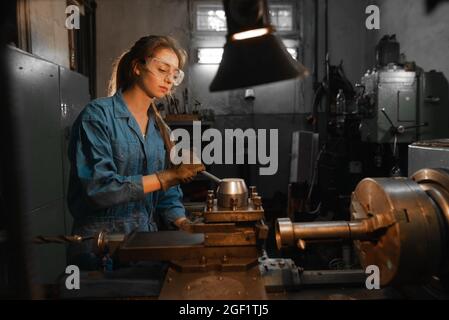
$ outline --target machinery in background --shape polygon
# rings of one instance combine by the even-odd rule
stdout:
[[[349,208],[350,218],[341,220],[305,222],[299,223],[287,218],[278,219],[276,226],[276,240],[278,248],[292,247],[303,253],[315,250],[320,245],[320,250],[333,246],[344,247],[353,242],[357,257],[351,260],[363,270],[372,265],[379,267],[381,286],[393,286],[400,289],[401,293],[412,298],[436,298],[447,297],[449,290],[449,207],[449,138],[416,142],[408,146],[408,165],[410,178],[401,177],[379,178],[367,178],[358,183],[352,195]]]
[[[445,137],[449,133],[447,123],[449,119],[448,94],[447,81],[442,73],[434,71],[424,72],[412,66],[389,65],[379,70],[368,71],[362,78],[361,85],[363,92],[359,99],[359,108],[362,118],[360,130],[362,141],[377,143],[390,143],[395,141],[399,143],[409,143],[421,139],[432,139]]]
[[[315,125],[314,132],[300,132],[298,150],[306,150],[307,157],[292,158],[292,168],[308,168],[307,180],[303,177],[292,169],[289,189],[288,216],[292,221],[298,222],[350,220],[352,215],[350,208],[353,201],[351,195],[365,177],[397,177],[406,176],[408,167],[408,145],[416,141],[449,137],[449,93],[448,82],[442,73],[434,71],[425,72],[413,63],[406,62],[405,57],[400,54],[400,46],[394,35],[383,37],[376,47],[376,65],[362,77],[360,83],[353,86],[345,76],[342,63],[337,66],[330,66],[328,75],[316,92],[311,120]],[[358,261],[346,261],[344,247],[341,243],[323,244],[318,243],[307,250],[296,254],[295,262],[300,265],[306,265],[310,268],[329,265],[335,259],[341,262],[338,268],[350,265]],[[320,105],[322,100],[327,102],[326,109],[320,112]],[[319,134],[319,143],[316,147],[313,138]],[[420,159],[425,160],[424,152]]]
[[[393,156],[398,164],[399,148],[401,147],[406,150],[409,143],[420,140],[437,139],[449,136],[449,106],[448,83],[443,74],[435,71],[425,72],[413,63],[403,61],[399,52],[400,47],[394,35],[382,38],[376,48],[377,67],[367,71],[357,86],[361,89],[355,100],[355,105],[361,118],[360,133],[362,142],[378,144],[393,144]],[[392,175],[402,175],[407,172],[405,167],[398,167],[396,173],[393,169]],[[407,156],[405,153],[405,164]]]
[[[431,71],[425,72],[413,63],[406,62],[404,56],[400,54],[400,46],[393,35],[383,37],[376,47],[376,66],[364,74],[360,83],[355,85],[355,89],[345,76],[342,65],[329,67],[329,80],[325,79],[322,86],[317,91],[314,103],[314,118],[319,116],[318,107],[325,92],[329,101],[326,124],[315,128],[320,134],[321,151],[318,158],[316,187],[318,203],[311,208],[317,208],[319,203],[322,213],[332,212],[334,219],[349,219],[350,193],[363,178],[370,177],[404,176],[407,172],[407,148],[410,143],[420,140],[445,138],[449,136],[449,89],[447,80],[441,72]]]
[[[293,223],[287,218],[278,219],[276,226],[276,240],[279,248],[290,246],[306,250],[308,242],[324,242],[344,240],[352,240],[363,269],[373,265],[379,268],[380,282],[381,286],[413,284],[429,282],[431,278],[440,280],[447,289],[449,268],[449,253],[447,249],[449,244],[449,169],[421,169],[410,178],[397,177],[389,178],[368,178],[361,181],[353,192],[350,210],[351,214],[351,221],[329,221],[302,223]]]
[[[356,102],[361,117],[360,130],[362,142],[366,143],[379,150],[384,150],[391,146],[391,152],[387,155],[381,152],[375,152],[380,165],[389,155],[390,159],[389,163],[391,176],[404,176],[407,172],[407,146],[414,141],[443,138],[449,136],[449,100],[447,80],[441,72],[432,71],[424,72],[412,63],[407,63],[403,65],[391,63],[385,66],[366,72],[359,86],[363,89]]]

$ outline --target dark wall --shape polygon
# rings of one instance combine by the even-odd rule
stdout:
[[[449,75],[449,62],[448,58],[449,46],[449,3],[443,2],[432,12],[427,15],[424,0],[412,1],[414,0],[378,0],[379,5],[381,12],[381,28],[377,34],[376,42],[385,34],[397,34],[397,39],[401,45],[401,51],[406,54],[407,60],[414,61],[426,71],[433,69],[443,72],[448,79]]]

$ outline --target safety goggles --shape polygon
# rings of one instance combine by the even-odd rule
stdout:
[[[146,61],[146,65],[148,70],[154,75],[159,78],[165,80],[169,76],[172,82],[173,82],[174,86],[178,86],[182,81],[184,77],[184,72],[178,68],[158,58],[154,57],[149,57]]]

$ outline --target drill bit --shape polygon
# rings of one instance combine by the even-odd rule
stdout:
[[[58,235],[60,236],[37,236],[33,239],[33,243],[36,244],[42,244],[55,243],[60,244],[77,243],[81,243],[81,242],[94,239],[94,236],[84,237],[78,235],[68,236],[62,235]]]

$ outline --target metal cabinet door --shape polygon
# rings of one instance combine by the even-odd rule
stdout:
[[[416,124],[417,96],[417,85],[416,72],[397,71],[384,71],[380,72],[378,88],[378,109],[377,120],[378,125],[377,142],[386,143],[393,142],[394,136],[390,130],[391,125],[384,115],[382,114],[381,110],[383,107],[395,126],[403,125],[404,126],[410,126]],[[410,129],[398,135],[398,142],[405,143],[415,141],[416,133],[416,129]]]
[[[61,143],[59,92],[59,73],[57,65],[38,58],[14,48],[8,48],[7,55],[11,84],[11,95],[13,104],[14,134],[19,145],[19,166],[26,187],[22,194],[27,220],[29,224],[28,230],[32,236],[43,235],[56,235],[64,233],[64,219],[62,202],[63,196],[63,180],[62,176]],[[60,245],[37,245],[32,247],[35,259],[35,281],[39,283],[51,283],[56,281],[57,276],[65,270],[65,247]]]
[[[23,172],[29,191],[28,196],[29,200],[26,207],[27,212],[44,206],[55,200],[63,198],[62,185],[62,173],[60,131],[60,115],[58,81],[58,66],[30,55],[19,50],[11,48],[7,51],[11,78],[11,94],[14,104],[14,116],[16,120],[16,134],[21,144],[21,157],[23,161]]]
[[[70,163],[68,157],[68,146],[71,128],[74,122],[81,111],[90,100],[89,89],[89,79],[83,75],[65,68],[63,67],[59,67],[59,85],[60,95],[61,117],[62,156],[63,174],[64,213],[65,233],[70,234],[71,232],[73,219],[69,212],[66,199],[67,193],[70,168]]]

